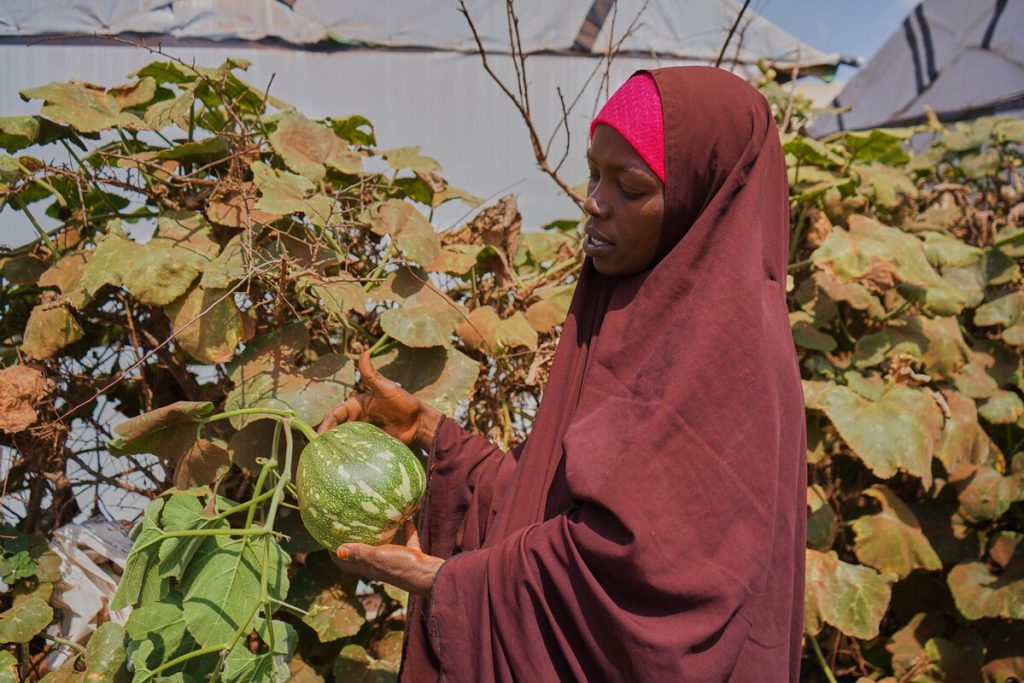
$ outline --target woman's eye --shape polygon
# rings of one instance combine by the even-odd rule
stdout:
[[[627,188],[620,187],[620,190],[624,197],[628,199],[633,200],[638,199],[644,196],[644,192],[632,192],[626,189]]]

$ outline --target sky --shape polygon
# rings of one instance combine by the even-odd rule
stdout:
[[[869,59],[893,33],[920,0],[752,0],[749,9],[757,12],[797,38],[826,53],[837,52],[848,56]],[[856,69],[843,66],[836,76],[841,79],[848,79]]]

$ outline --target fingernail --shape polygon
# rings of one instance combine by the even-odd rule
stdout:
[[[349,552],[347,548],[343,546],[339,546],[337,551],[337,555],[339,559],[348,559],[349,555]]]

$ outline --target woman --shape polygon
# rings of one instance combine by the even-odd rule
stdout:
[[[538,416],[527,441],[508,454],[466,431],[376,373],[365,356],[359,365],[370,392],[351,397],[325,420],[322,429],[353,419],[374,421],[407,443],[430,449],[428,490],[409,546],[341,546],[338,561],[345,570],[398,585],[421,597],[410,606],[402,681],[796,681],[802,630],[806,466],[804,405],[785,301],[788,219],[785,165],[773,117],[763,96],[740,79],[716,68],[680,67],[636,73],[609,100],[591,126],[585,260]]]

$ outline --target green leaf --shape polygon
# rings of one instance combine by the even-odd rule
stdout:
[[[908,506],[886,487],[880,485],[864,491],[864,494],[875,498],[883,505],[879,514],[861,516],[850,523],[855,535],[854,548],[858,559],[864,564],[885,573],[892,573],[903,579],[915,569],[940,570],[942,566],[940,559],[923,533],[916,517]]]
[[[225,400],[225,410],[248,408],[292,409],[299,419],[314,425],[319,423],[330,409],[347,397],[355,384],[354,365],[344,357],[336,354],[327,354],[306,368],[299,370],[285,354],[276,358],[273,354],[257,355],[249,361],[238,366],[230,376],[235,385]],[[237,430],[261,418],[250,415],[241,415],[229,419]]]
[[[960,511],[967,520],[975,522],[982,522],[1002,516],[1013,503],[1024,499],[1024,473],[1018,473],[1005,477],[993,468],[985,465],[963,464],[950,473],[950,483],[954,485],[958,492]]]
[[[180,595],[171,591],[167,601],[156,602],[134,609],[125,626],[129,640],[128,653],[136,669],[148,670],[179,655],[182,646],[187,644],[186,637],[186,626],[182,609]]]
[[[869,401],[846,387],[836,385],[820,396],[819,403],[840,434],[857,456],[880,478],[891,478],[900,469],[920,478],[927,489],[931,483],[931,461],[940,438],[943,421],[942,413],[931,396],[922,391],[901,385],[894,385],[888,389],[878,401]]]
[[[910,158],[900,143],[908,136],[896,131],[881,129],[873,129],[868,131],[849,131],[844,134],[842,139],[849,150],[852,157],[858,161],[864,163],[877,161],[887,166],[897,166],[907,163]]]
[[[250,629],[250,622],[245,621],[254,615],[260,599],[260,579],[263,566],[264,541],[252,542],[245,538],[232,539],[225,536],[212,536],[207,538],[188,568],[181,584],[184,594],[184,616],[189,632],[203,648],[229,642],[236,629]],[[290,559],[274,541],[267,541],[270,545],[269,560],[266,566],[269,596],[283,601],[287,595],[289,582],[286,572]]]
[[[251,337],[255,327],[251,319],[240,311],[231,290],[223,289],[207,289],[199,284],[186,294],[165,307],[175,332],[175,342],[193,357],[201,362],[210,364],[226,362],[232,358],[238,345]]]
[[[809,510],[807,522],[807,541],[810,547],[819,550],[825,551],[832,547],[838,528],[838,518],[825,493],[818,484],[807,488],[807,503]]]
[[[57,262],[39,276],[38,283],[40,287],[57,287],[75,308],[81,309],[91,300],[94,293],[85,288],[82,284],[81,280],[84,269],[93,252],[89,251],[67,253]]]
[[[407,168],[415,172],[427,174],[433,171],[442,169],[437,160],[420,154],[420,146],[409,146],[379,151],[380,155],[385,159],[390,167],[397,170]]]
[[[451,346],[451,337],[459,323],[466,319],[464,308],[450,299],[444,292],[429,284],[426,276],[417,275],[406,268],[390,275],[383,286],[370,293],[370,298],[400,301],[401,307],[385,310],[380,317],[381,328],[390,336],[409,347]]]
[[[861,179],[861,191],[872,197],[879,206],[890,209],[898,208],[906,199],[915,199],[918,195],[918,188],[906,173],[893,167],[878,163],[866,164],[854,164],[851,168]]]
[[[189,118],[195,99],[194,89],[186,89],[183,93],[170,99],[154,103],[145,110],[143,117],[146,125],[153,130],[161,130],[174,124],[184,131],[189,130]]]
[[[520,311],[503,320],[492,306],[479,306],[472,311],[458,326],[456,331],[465,344],[471,347],[495,353],[511,348],[522,347],[536,351],[538,342],[537,332],[530,326],[528,320]]]
[[[477,361],[452,348],[435,347],[423,349],[401,346],[377,358],[376,363],[381,374],[397,382],[419,399],[437,408],[446,414],[451,415],[459,403],[469,396],[478,378],[480,367]]]
[[[974,317],[974,324],[980,326],[1003,325],[1002,338],[1007,344],[1017,345],[1024,344],[1024,291],[1015,291],[1011,293],[996,299],[977,308]]]
[[[530,325],[539,333],[550,333],[554,327],[563,323],[566,319],[575,289],[575,283],[565,285],[551,285],[538,288],[532,293],[541,300],[530,305],[526,311],[526,317]]]
[[[1013,424],[1024,414],[1024,403],[1016,392],[1011,391],[999,390],[986,400],[978,409],[978,414],[991,424]]]
[[[941,280],[926,258],[924,246],[919,239],[896,228],[889,227],[862,216],[855,215],[849,217],[850,232],[834,227],[821,245],[811,255],[812,260],[821,268],[829,270],[841,281],[861,280],[880,288],[889,288],[903,282],[929,287],[940,284]]]
[[[215,519],[204,514],[203,506],[195,496],[184,494],[176,494],[169,497],[164,506],[161,518],[165,532],[226,528],[228,524],[226,519]],[[159,574],[161,578],[180,578],[204,541],[204,537],[174,537],[164,540],[159,547]]]
[[[826,622],[851,637],[866,639],[877,637],[879,630],[879,624],[889,605],[893,576],[881,575],[869,568],[840,561],[834,550],[823,553],[808,549],[806,559],[805,610],[804,629],[811,635],[817,635]]]
[[[125,628],[119,624],[109,621],[100,625],[92,635],[86,646],[85,659],[86,665],[84,680],[89,683],[114,683],[116,677],[121,670],[126,658],[125,643]]]
[[[320,181],[326,174],[328,166],[347,174],[357,174],[361,169],[362,158],[358,153],[348,148],[343,139],[339,137],[330,129],[309,119],[297,112],[289,112],[279,121],[276,129],[269,135],[268,140],[287,166],[293,171],[315,182]]]
[[[946,233],[926,231],[919,234],[924,241],[924,250],[929,263],[938,267],[952,266],[957,267],[967,267],[972,265],[980,259],[983,253],[982,249],[970,245]]]
[[[203,418],[212,412],[213,404],[209,402],[178,401],[119,423],[112,429],[117,436],[110,442],[111,452],[116,455],[128,455],[142,453],[153,453],[166,459],[175,459],[173,455],[169,457],[165,456],[167,449],[160,447],[167,442],[179,440],[176,432],[180,429],[194,438],[198,436],[198,426]],[[172,454],[178,449],[171,449]]]
[[[309,276],[304,276],[298,280],[299,290],[307,290],[311,296],[304,298],[308,302],[319,301],[320,305],[324,311],[340,320],[346,320],[349,312],[354,311],[365,315],[367,295],[358,281],[342,275],[337,277]]]
[[[340,137],[355,145],[368,146],[376,145],[373,124],[363,116],[357,115],[351,115],[340,119],[331,119],[330,124],[335,133]],[[365,127],[367,131],[362,130]]]
[[[444,272],[457,275],[465,275],[476,265],[479,255],[487,247],[483,245],[467,244],[442,245],[439,255],[426,267],[429,272]]]
[[[803,311],[790,312],[790,324],[794,342],[800,347],[829,353],[835,350],[837,343],[834,337],[815,328],[811,321],[811,317]]]
[[[326,225],[337,217],[333,199],[316,191],[316,185],[306,177],[274,169],[257,160],[250,167],[254,175],[254,182],[260,192],[260,199],[256,202],[255,209],[279,216],[294,213],[303,213],[317,225]]]
[[[379,235],[391,235],[398,247],[409,259],[422,266],[430,265],[441,253],[440,238],[428,220],[410,203],[402,200],[391,199],[369,206],[366,219],[373,232]]]
[[[994,575],[984,562],[969,562],[955,566],[949,573],[947,581],[958,610],[966,619],[975,620],[988,617],[993,618],[1024,620],[1024,558],[1019,551],[1013,561],[998,575]]]
[[[831,150],[824,144],[812,138],[797,135],[783,144],[783,149],[786,154],[792,155],[798,164],[809,164],[826,168],[838,168],[844,164],[844,159]]]
[[[1020,266],[1015,259],[999,248],[991,247],[985,251],[980,265],[986,284],[991,285],[1001,285],[1019,280],[1021,271]]]
[[[137,605],[145,606],[155,594],[158,600],[163,583],[160,579],[157,566],[159,541],[161,533],[159,518],[165,499],[157,498],[147,505],[141,526],[141,530],[135,538],[133,547],[129,555],[115,595],[109,607],[114,610]]]
[[[30,314],[24,333],[22,349],[25,354],[36,360],[46,360],[52,358],[58,351],[83,338],[84,331],[68,308],[51,296],[43,295]]]
[[[333,671],[336,680],[348,683],[394,683],[396,679],[395,673],[389,663],[372,657],[362,645],[350,644],[343,647],[340,653],[334,662]]]
[[[46,628],[53,619],[53,610],[47,602],[40,598],[34,598],[15,605],[0,615],[0,643],[27,643],[41,631]]]
[[[45,118],[68,125],[80,132],[93,133],[117,127],[139,130],[145,127],[144,122],[133,114],[122,110],[149,101],[156,92],[156,82],[150,78],[143,78],[135,83],[105,91],[100,87],[81,82],[54,83],[21,91],[20,95],[24,100],[37,99],[45,100],[40,112]]]
[[[223,159],[232,153],[231,141],[221,136],[213,136],[203,140],[183,142],[162,150],[152,157],[158,160],[175,160],[207,164]]]
[[[301,620],[316,632],[320,642],[329,642],[357,634],[366,621],[364,610],[355,595],[356,583],[353,577],[346,577],[338,572],[327,552],[318,551],[309,554],[302,570],[296,575],[289,598],[293,603],[309,612]]]
[[[273,683],[290,680],[289,660],[299,640],[294,628],[288,623],[274,620],[271,626],[273,637],[269,638],[265,621],[257,622],[256,630],[260,637],[268,645],[266,653],[255,654],[250,651],[245,640],[241,638],[225,659],[223,680],[227,683]],[[273,647],[269,646],[272,639]]]
[[[0,683],[19,683],[20,677],[18,670],[18,659],[7,650],[0,650]]]

